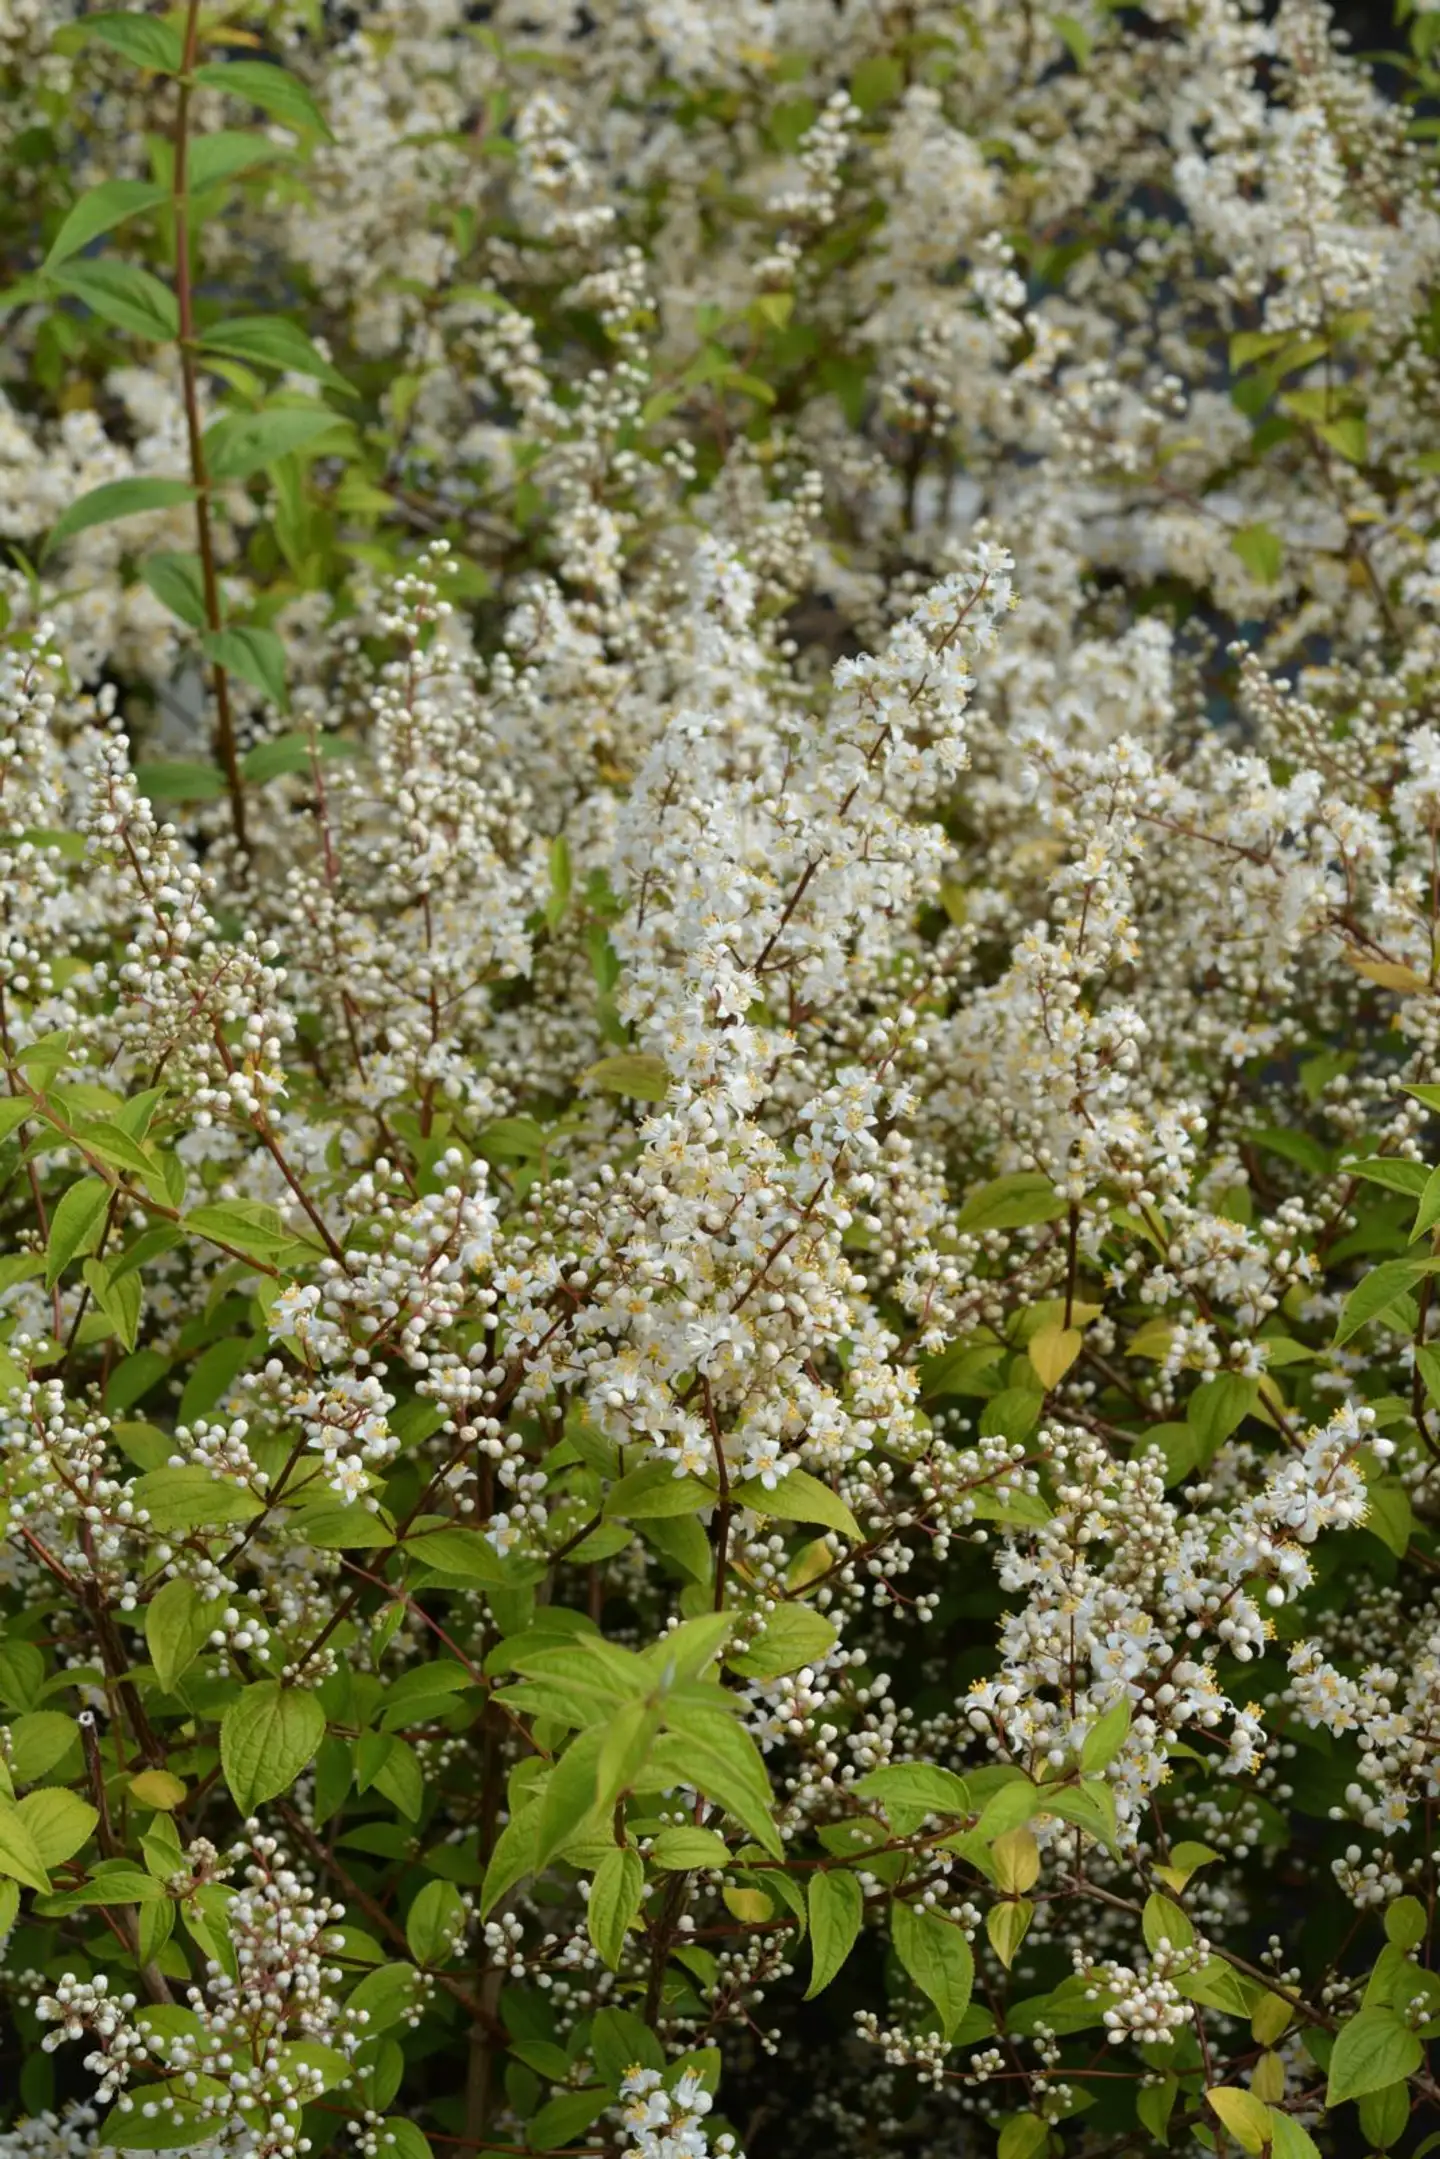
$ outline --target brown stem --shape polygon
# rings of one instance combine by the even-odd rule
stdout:
[[[200,416],[190,252],[191,239],[188,195],[191,80],[197,57],[200,11],[199,0],[188,0],[182,69],[175,120],[172,201],[175,230],[177,307],[179,320],[179,352],[202,581],[206,622],[212,635],[223,628],[212,530],[210,488]],[[233,831],[243,859],[249,852],[244,795],[225,668],[217,662],[211,662],[216,709],[215,754],[225,773]]]

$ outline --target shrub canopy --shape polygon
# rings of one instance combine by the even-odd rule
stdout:
[[[1440,11],[1404,8],[1388,59],[1354,58],[1318,0],[1083,0],[1056,16],[1017,0],[499,0],[97,12],[26,0],[0,26],[8,333],[0,423],[0,1711],[1,2159],[174,2149],[214,2159],[576,2151],[600,2159],[825,2153],[1050,2155],[1429,2150],[1440,2121],[1436,1822],[1440,1784],[1440,520]]]

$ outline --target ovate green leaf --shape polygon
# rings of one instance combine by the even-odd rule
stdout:
[[[236,1803],[244,1814],[288,1789],[313,1756],[325,1733],[326,1715],[315,1695],[268,1680],[249,1684],[227,1710],[221,1722],[220,1747],[224,1776]]]
[[[814,1998],[832,1981],[847,1959],[862,1927],[864,1903],[863,1892],[855,1875],[845,1870],[836,1868],[813,1872],[809,1882],[806,1902],[812,1954],[812,1973],[805,1999]]]
[[[942,2032],[947,2039],[953,2034],[970,2002],[974,1976],[974,1961],[967,1939],[957,1926],[928,1910],[918,1909],[898,1900],[891,1906],[891,1937],[901,1966],[939,2012]]]
[[[589,1937],[605,1965],[612,1971],[618,1968],[626,1934],[640,1906],[644,1888],[644,1866],[634,1847],[628,1845],[609,1852],[595,1873],[586,1909],[586,1923]]]
[[[82,495],[64,511],[48,535],[41,554],[47,554],[62,542],[94,526],[193,501],[195,492],[187,482],[157,477],[124,479],[105,483]]]

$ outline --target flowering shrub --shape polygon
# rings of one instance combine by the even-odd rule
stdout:
[[[2,25],[7,345],[0,427],[0,1206],[0,1897],[6,2158],[162,2150],[237,2155],[581,2152],[602,2159],[867,2153],[1428,2152],[1440,2121],[1440,1307],[1440,122],[1440,11],[1404,9],[1389,60],[1354,58],[1319,0],[1076,0],[1073,13],[959,0],[496,0],[93,12],[22,0]]]

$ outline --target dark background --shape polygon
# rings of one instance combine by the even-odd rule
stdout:
[[[1404,39],[1396,33],[1392,0],[1335,0],[1334,11],[1336,22],[1350,33],[1353,51],[1403,48]],[[1274,13],[1273,6],[1267,5],[1265,12],[1268,16]]]

